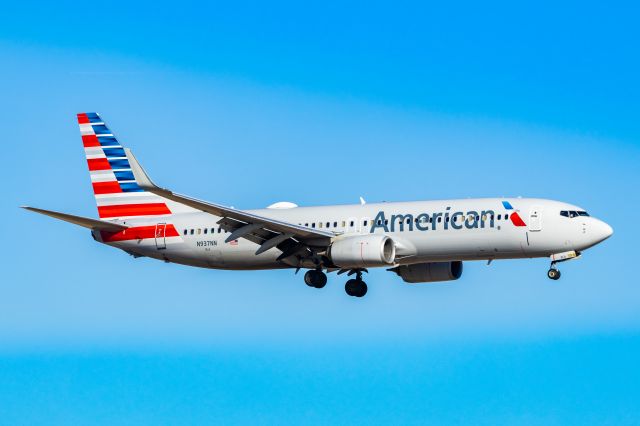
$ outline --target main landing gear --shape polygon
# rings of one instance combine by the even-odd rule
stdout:
[[[362,279],[362,272],[367,270],[359,270],[352,270],[348,275],[356,274],[356,279],[351,279],[346,282],[345,287],[345,292],[350,296],[358,297],[362,297],[366,294],[368,289],[366,283]]]
[[[327,281],[327,275],[319,269],[317,270],[310,270],[306,272],[304,276],[304,280],[307,285],[311,287],[318,288],[322,288],[326,285]]]
[[[361,298],[366,295],[368,289],[366,284],[362,279],[362,273],[368,271],[365,269],[357,269],[349,270],[345,269],[340,271],[339,274],[347,272],[349,276],[356,274],[356,279],[349,279],[345,285],[345,292],[350,296]],[[309,270],[305,273],[304,278],[305,283],[310,287],[317,288],[323,288],[327,282],[327,275],[320,269],[312,269],[314,270]]]

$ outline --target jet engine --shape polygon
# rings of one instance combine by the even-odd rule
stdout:
[[[424,263],[408,265],[403,265],[390,269],[402,278],[406,283],[421,283],[445,281],[456,280],[462,275],[463,265],[461,261],[455,261],[451,262],[440,262]]]
[[[392,265],[395,259],[395,245],[392,239],[387,236],[381,235],[359,235],[357,236],[349,236],[339,239],[331,244],[329,251],[329,256],[332,262],[337,266],[343,268],[361,268],[385,266]]]

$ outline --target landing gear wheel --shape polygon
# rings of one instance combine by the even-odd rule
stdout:
[[[560,278],[561,274],[559,270],[554,268],[550,268],[547,273],[548,278],[553,280],[557,280]]]
[[[357,288],[357,280],[353,279],[349,280],[345,283],[345,292],[350,296],[356,296]]]
[[[320,270],[308,270],[304,276],[304,280],[307,285],[311,287],[318,288],[322,288],[326,285],[327,281],[327,275]]]
[[[349,296],[358,297],[362,297],[366,294],[368,289],[366,284],[363,280],[351,279],[346,282],[345,287],[345,291]]]

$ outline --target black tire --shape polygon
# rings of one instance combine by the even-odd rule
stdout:
[[[366,295],[368,290],[368,287],[366,283],[362,281],[361,281],[358,286],[357,288],[357,292],[355,295],[355,296],[360,298]]]
[[[321,271],[317,270],[310,270],[305,273],[304,278],[305,284],[311,287],[318,288],[322,288],[326,285],[327,281],[327,277],[325,273]]]
[[[324,287],[327,283],[327,275],[324,273],[320,271],[316,271],[316,279],[314,283],[314,287],[320,289]]]
[[[548,270],[547,274],[548,278],[553,280],[557,280],[559,279],[561,274],[559,270],[552,268]]]
[[[304,276],[304,280],[305,284],[311,287],[314,287],[313,283],[314,281],[314,273],[317,271],[313,270],[310,270],[306,272]]]
[[[350,296],[356,296],[357,286],[357,281],[353,279],[349,279],[345,284],[345,292]]]

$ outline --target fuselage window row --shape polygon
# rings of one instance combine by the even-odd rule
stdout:
[[[183,230],[183,235],[200,235],[201,233],[208,234],[208,233],[215,234],[216,228],[192,228]],[[474,220],[479,221],[481,217],[477,215],[474,217],[473,215],[465,216],[457,215],[452,217],[446,217],[444,221],[447,223],[453,222],[454,223],[463,222],[466,220]],[[560,211],[561,215],[570,218],[580,216],[589,216],[587,212],[583,211]],[[492,215],[483,215],[482,220],[504,220],[508,220],[510,214],[505,214],[504,219],[501,213],[496,216]],[[329,222],[317,222],[318,228],[330,228],[333,224],[333,228],[338,228],[338,221]],[[433,217],[428,218],[423,217],[412,220],[416,223],[420,223],[424,224],[429,223],[433,223]],[[369,219],[362,219],[362,225],[365,229],[369,224]],[[217,233],[229,233],[225,230],[218,226]],[[355,225],[355,221],[349,221],[349,225],[352,229]],[[347,221],[341,221],[342,228],[346,228]],[[411,218],[407,218],[405,224],[411,225]],[[389,225],[389,220],[385,218],[384,223],[385,227]],[[377,220],[376,223],[378,226],[382,226],[382,220]],[[442,223],[442,217],[437,217],[437,223]],[[311,227],[316,229],[316,222],[312,222]],[[309,223],[304,223],[304,227],[309,227]],[[404,227],[399,230],[404,232]],[[298,224],[302,227],[302,222]]]

